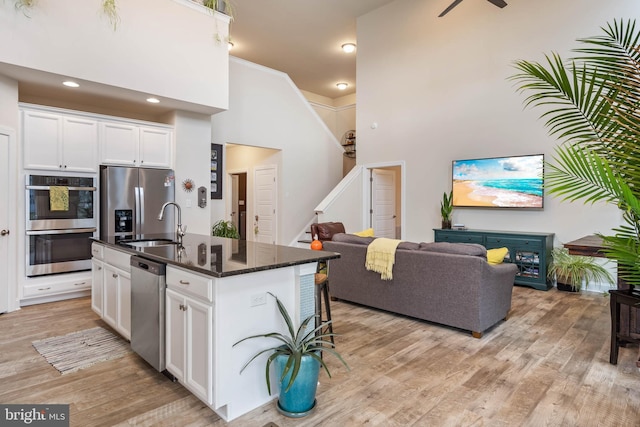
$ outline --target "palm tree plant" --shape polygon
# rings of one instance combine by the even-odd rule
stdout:
[[[547,56],[545,64],[521,60],[514,63],[519,72],[510,78],[518,83],[520,92],[532,93],[525,99],[525,105],[545,108],[542,115],[551,134],[563,142],[556,148],[555,164],[547,163],[546,186],[552,195],[571,202],[580,200],[586,203],[602,202],[615,204],[623,213],[623,225],[613,229],[614,235],[602,235],[605,255],[618,261],[620,277],[632,285],[640,285],[640,132],[640,52],[639,45],[640,33],[636,29],[634,20],[616,20],[601,29],[604,34],[577,40],[584,46],[574,50],[578,55],[565,63],[557,52]]]
[[[335,356],[349,369],[341,355],[335,349],[335,344],[329,339],[336,334],[323,332],[331,321],[323,322],[314,329],[308,331],[308,324],[318,315],[312,315],[303,320],[296,330],[289,314],[286,308],[276,295],[269,292],[275,299],[280,314],[286,325],[288,335],[278,332],[273,332],[246,337],[236,342],[234,346],[244,341],[257,338],[270,338],[277,341],[277,345],[260,351],[247,361],[240,372],[244,370],[250,363],[264,353],[270,353],[266,363],[265,375],[268,392],[271,394],[270,366],[275,362],[280,386],[279,408],[287,414],[302,414],[313,408],[320,365],[331,379],[331,374],[321,355],[326,352]]]

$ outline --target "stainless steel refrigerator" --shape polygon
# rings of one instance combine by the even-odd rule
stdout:
[[[173,170],[109,166],[101,166],[99,187],[100,197],[100,234],[103,239],[109,236],[115,236],[117,240],[131,238],[145,234],[171,233],[176,231],[174,210],[172,206],[166,209],[163,222],[157,219],[161,208],[165,202],[174,201],[175,190]]]

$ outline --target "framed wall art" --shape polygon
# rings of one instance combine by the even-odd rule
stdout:
[[[222,155],[223,157],[222,145],[211,143],[211,168],[210,172],[211,194],[211,199],[222,199]]]

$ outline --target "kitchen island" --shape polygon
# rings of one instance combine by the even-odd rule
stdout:
[[[273,298],[268,293],[277,295],[297,321],[314,313],[314,276],[318,262],[340,257],[337,253],[192,234],[185,235],[181,244],[161,244],[163,239],[176,242],[176,234],[135,236],[134,241],[151,240],[161,243],[155,246],[129,246],[113,237],[97,238],[92,246],[93,270],[92,307],[109,324],[128,339],[131,335],[131,301],[131,289],[136,286],[126,265],[132,254],[166,264],[166,298],[165,303],[166,347],[166,370],[225,420],[229,421],[275,398],[267,393],[263,369],[268,355],[263,355],[240,374],[242,367],[258,351],[274,344],[269,340],[250,340],[234,347],[234,343],[247,336],[285,329]]]

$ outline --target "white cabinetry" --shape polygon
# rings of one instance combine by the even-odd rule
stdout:
[[[97,243],[92,243],[92,274],[93,278],[92,287],[92,309],[108,324],[125,338],[130,340],[131,334],[131,276],[130,257],[128,253],[112,249]],[[102,253],[102,260],[98,259]]]
[[[172,161],[173,133],[170,128],[161,127],[141,126],[124,122],[101,122],[100,127],[100,140],[101,154],[100,159],[102,164],[148,167],[172,168]]]
[[[22,111],[23,117],[24,169],[57,170],[80,172],[93,172],[97,171],[98,135],[98,129],[97,120],[74,115],[25,109]]]
[[[103,262],[93,257],[92,262],[92,279],[91,306],[94,312],[95,312],[102,317],[103,299],[103,290],[104,274],[103,270],[104,266]]]
[[[92,281],[90,272],[79,272],[77,273],[63,274],[51,276],[45,276],[33,278],[27,278],[22,288],[22,298],[21,305],[27,305],[37,303],[53,301],[80,296],[77,292],[90,290]]]
[[[171,373],[187,388],[195,395],[209,405],[213,405],[213,318],[212,281],[205,277],[169,267],[167,267],[166,320],[166,352],[167,370]]]

